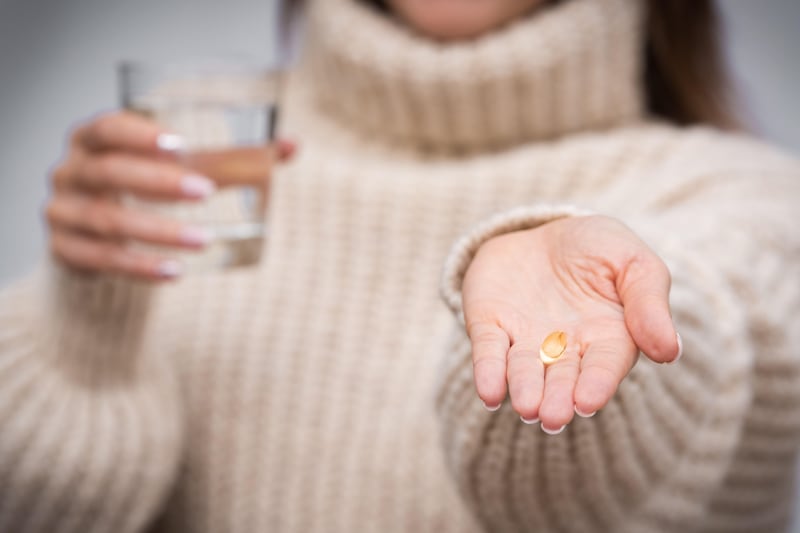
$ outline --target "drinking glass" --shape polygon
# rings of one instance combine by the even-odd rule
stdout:
[[[123,200],[140,208],[158,212],[207,231],[210,243],[201,251],[170,251],[182,264],[183,272],[205,272],[255,264],[259,261],[264,240],[269,172],[273,162],[272,146],[275,136],[284,71],[279,65],[265,65],[247,61],[205,60],[201,61],[158,65],[140,62],[124,61],[118,65],[119,88],[122,106],[157,122],[177,137],[168,137],[173,145],[169,147],[179,162],[193,172],[213,179],[218,185],[217,191],[203,202],[161,203],[128,197]]]

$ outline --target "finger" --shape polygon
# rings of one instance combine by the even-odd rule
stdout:
[[[51,235],[51,248],[54,255],[57,259],[72,267],[87,271],[122,275],[133,278],[153,281],[174,279],[181,274],[181,266],[179,262],[154,256],[131,250],[123,244],[107,241],[98,240],[82,235],[64,231],[54,231]]]
[[[72,138],[73,143],[83,148],[91,151],[108,150],[123,150],[156,153],[160,151],[173,151],[182,145],[179,137],[165,131],[154,121],[129,111],[120,111],[102,115],[78,127],[75,131]]]
[[[648,254],[634,258],[627,265],[617,280],[617,290],[624,308],[625,323],[635,343],[644,354],[654,361],[660,363],[673,361],[678,356],[679,348],[676,332],[672,320],[669,305],[669,296],[671,281],[669,271],[664,263],[656,255]]]
[[[297,148],[297,144],[293,141],[288,140],[284,139],[279,139],[276,143],[276,149],[279,161],[285,161],[289,160],[293,157],[296,152]]]
[[[107,199],[100,199],[73,194],[62,194],[53,198],[47,207],[46,214],[51,227],[64,229],[69,231],[88,233],[110,240],[126,240],[131,239],[156,244],[188,248],[200,248],[206,246],[211,240],[211,233],[202,228],[187,226],[172,220],[144,212],[138,212]]]
[[[580,357],[579,352],[581,347],[575,342],[570,342],[565,352],[558,360],[545,369],[544,392],[539,414],[542,429],[546,432],[552,434],[560,433],[563,429],[572,419],[574,415],[574,390],[579,373]]]
[[[467,326],[467,331],[472,344],[473,366],[474,376],[477,393],[488,409],[493,410],[500,406],[506,395],[506,359],[510,341],[505,331],[497,325],[489,322],[475,322]]]
[[[181,199],[196,200],[206,198],[216,190],[216,185],[207,177],[191,172],[176,164],[121,152],[111,152],[103,155],[85,156],[68,176],[61,179],[71,180],[70,185],[88,190],[126,192],[145,198],[160,200]]]
[[[544,367],[538,355],[539,344],[534,340],[516,338],[508,353],[508,362],[507,381],[512,406],[525,423],[535,423],[539,417],[539,409],[543,394],[544,384]]]
[[[591,343],[587,346],[580,365],[580,372],[575,389],[574,401],[576,413],[584,417],[588,417],[604,407],[613,396],[619,385],[635,364],[638,354],[638,350],[632,342],[613,339],[603,339]]]

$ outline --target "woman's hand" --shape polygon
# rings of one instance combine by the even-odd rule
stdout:
[[[627,226],[609,217],[589,216],[559,219],[536,228],[495,237],[482,245],[466,272],[462,292],[467,331],[472,343],[475,382],[478,394],[489,409],[499,406],[508,392],[512,406],[527,423],[540,420],[544,431],[555,434],[573,419],[573,412],[588,416],[605,406],[636,361],[640,350],[655,362],[674,362],[680,355],[680,342],[672,322],[669,307],[670,274],[664,263]],[[540,359],[539,350],[543,339],[554,330],[567,333],[567,350],[557,361],[546,368]]]
[[[126,246],[129,240],[187,249],[203,248],[209,241],[209,232],[143,211],[124,206],[119,200],[123,194],[159,201],[200,201],[214,192],[216,185],[209,177],[202,176],[179,164],[176,154],[181,139],[164,131],[154,122],[129,112],[116,112],[101,116],[77,128],[72,135],[68,155],[52,172],[52,197],[45,210],[50,229],[50,248],[55,257],[64,263],[79,270],[120,274],[135,278],[152,280],[169,279],[177,275],[179,268],[174,261]],[[289,157],[294,147],[288,143],[278,143],[277,152],[280,159]]]

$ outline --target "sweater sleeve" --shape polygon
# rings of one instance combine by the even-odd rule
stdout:
[[[169,366],[150,345],[146,335],[152,288],[122,279],[86,278],[51,264],[40,272],[0,292],[0,506],[0,531],[29,532],[142,532],[158,510],[175,477],[181,444],[177,389]]]
[[[525,426],[506,400],[498,412],[486,412],[474,391],[470,343],[464,331],[460,292],[462,278],[477,249],[486,239],[504,232],[536,227],[560,216],[579,214],[575,209],[545,206],[527,207],[497,217],[466,235],[455,245],[446,264],[442,286],[443,297],[459,319],[445,357],[437,399],[446,457],[461,492],[489,531],[681,531],[699,523],[714,524],[718,531],[773,531],[786,521],[789,512],[794,460],[800,439],[800,365],[797,350],[800,340],[800,234],[795,213],[800,199],[800,174],[793,171],[750,176],[711,176],[707,183],[628,214],[623,210],[605,213],[622,219],[662,257],[672,273],[671,307],[676,326],[683,338],[684,356],[676,365],[656,365],[642,356],[607,406],[590,419],[575,418],[562,434],[549,437],[536,426]]]

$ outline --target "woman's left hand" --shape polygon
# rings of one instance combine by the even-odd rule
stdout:
[[[640,351],[656,362],[671,362],[680,356],[680,342],[673,325],[669,308],[670,273],[662,260],[623,223],[602,215],[559,219],[533,229],[506,234],[491,239],[481,246],[466,272],[462,287],[463,305],[467,331],[472,343],[475,382],[478,394],[489,409],[499,406],[508,392],[513,409],[529,424],[540,418],[543,429],[549,433],[558,432],[572,420],[574,411],[587,417],[605,406],[636,361]],[[544,338],[553,331],[564,331],[567,337],[566,352],[546,369],[538,353]]]

